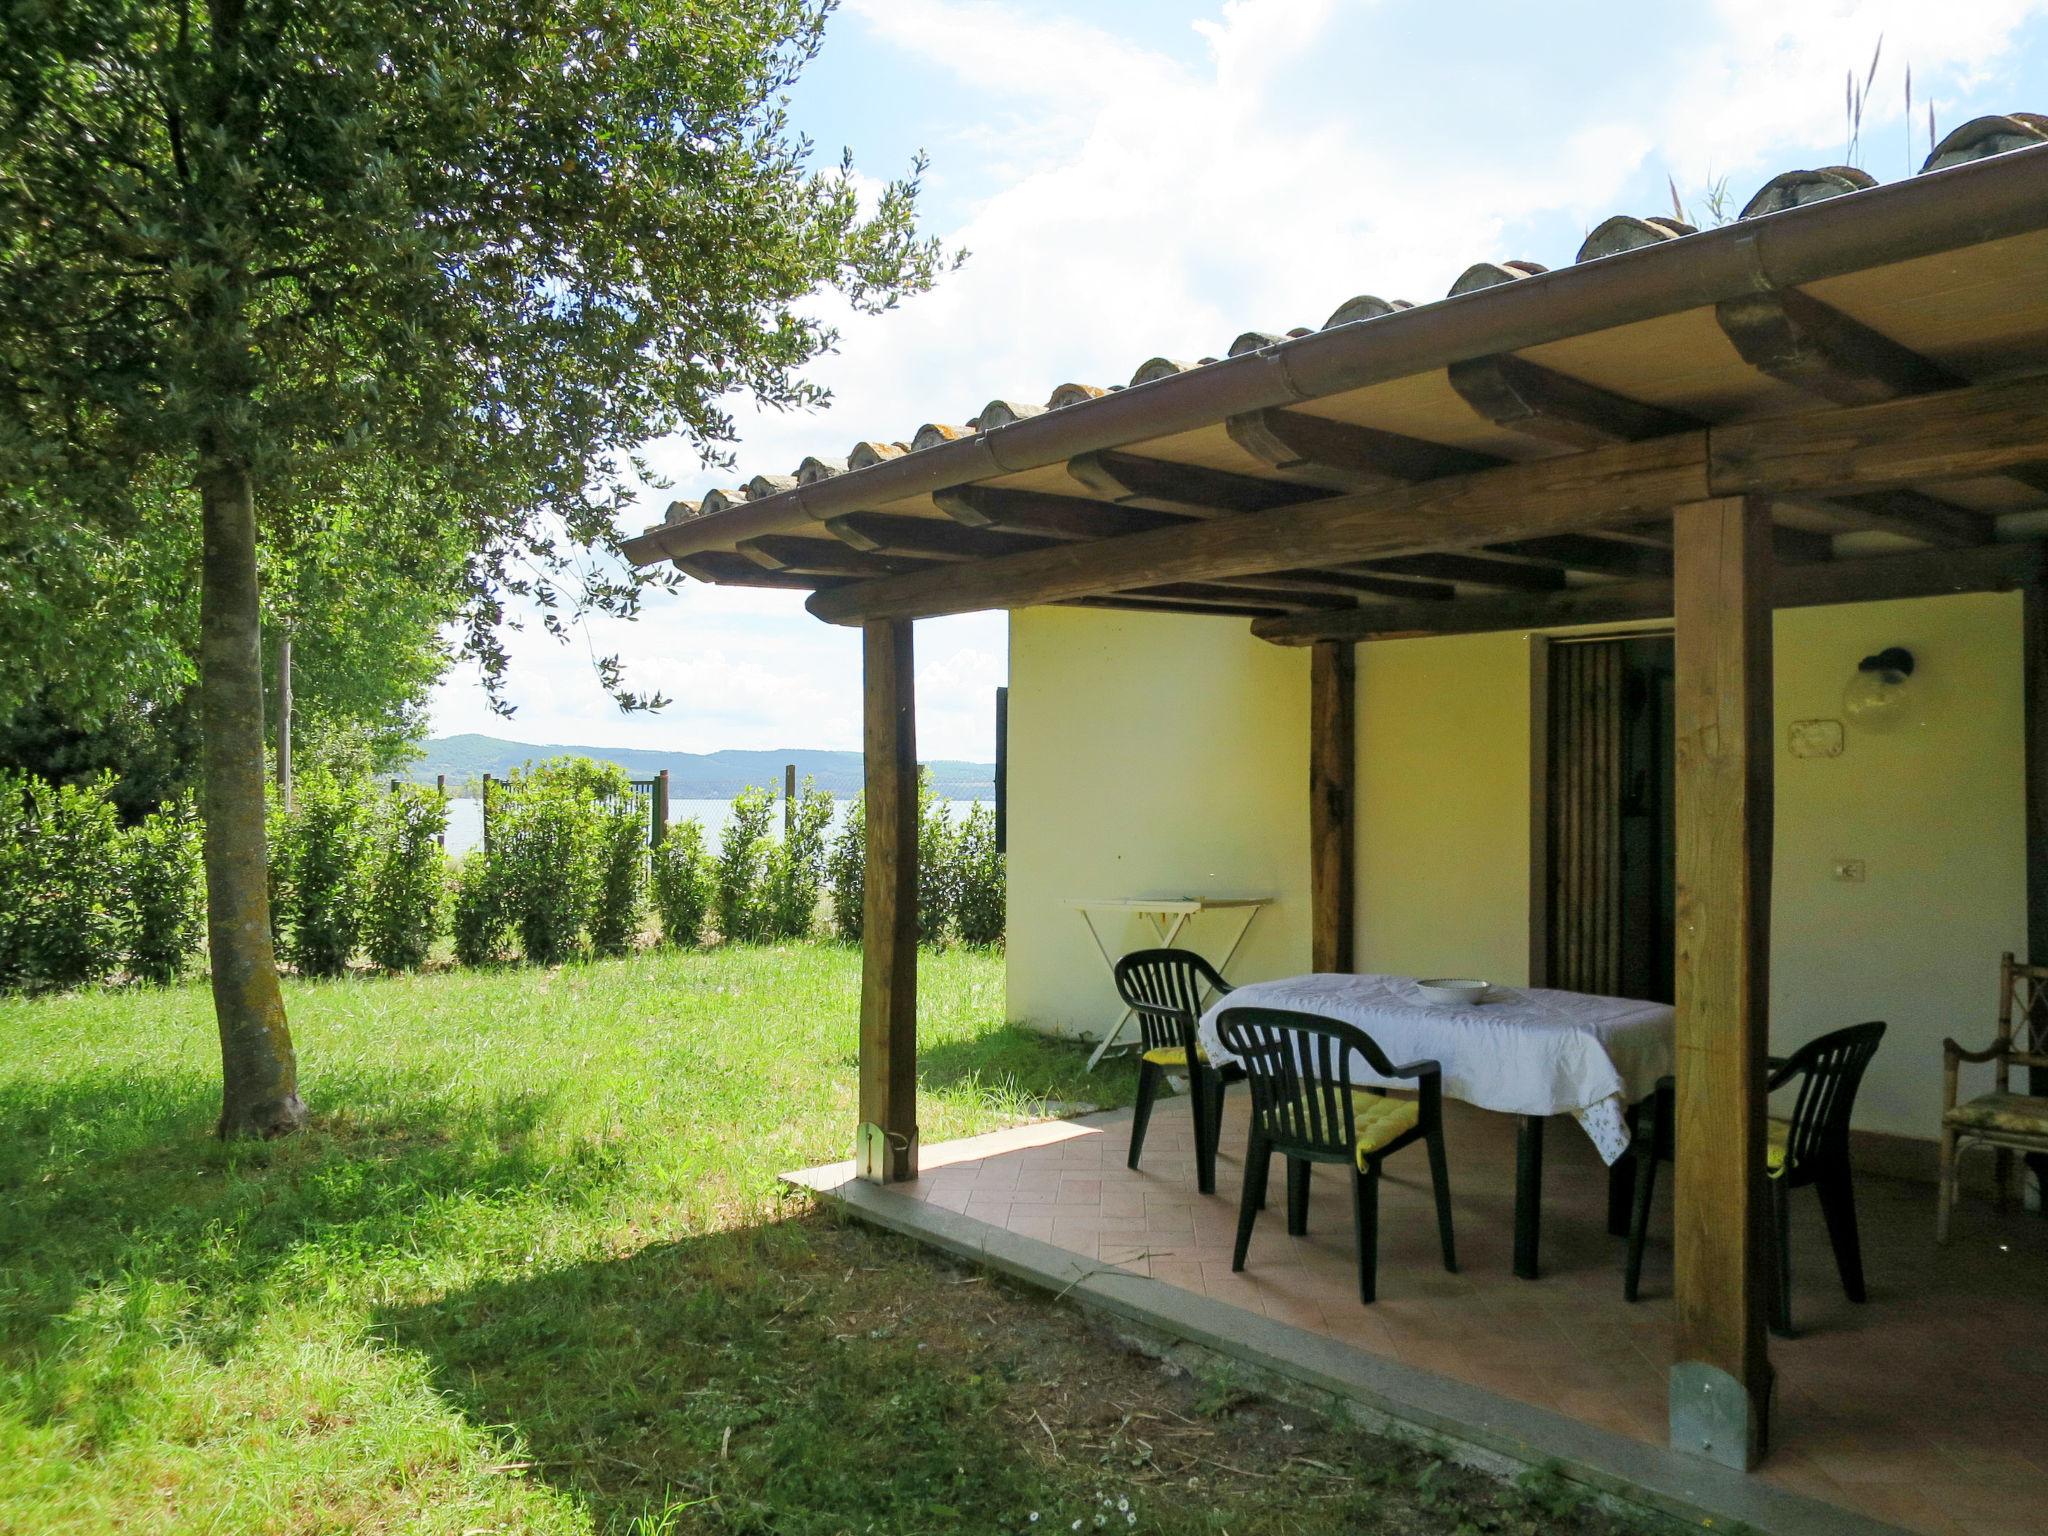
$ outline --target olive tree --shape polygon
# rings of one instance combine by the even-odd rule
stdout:
[[[8,543],[146,540],[168,515],[197,532],[201,752],[210,963],[224,1062],[223,1135],[279,1134],[305,1118],[272,949],[265,879],[260,589],[265,550],[301,548],[326,508],[364,484],[405,488],[384,498],[379,577],[404,576],[409,541],[431,581],[451,529],[459,536],[460,631],[492,680],[505,665],[497,627],[516,598],[558,632],[580,611],[632,616],[647,581],[616,558],[616,526],[642,479],[642,445],[678,435],[712,454],[731,431],[723,400],[737,392],[783,408],[822,398],[802,370],[834,338],[799,302],[830,287],[858,310],[879,310],[931,283],[948,258],[915,230],[918,166],[865,204],[850,161],[819,171],[787,118],[786,92],[821,44],[829,4],[783,0],[0,0],[0,500]],[[599,670],[623,705],[658,703],[629,693],[614,658]],[[96,562],[71,560],[66,571],[89,582]]]

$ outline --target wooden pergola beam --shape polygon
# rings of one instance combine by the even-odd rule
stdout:
[[[1278,510],[1043,550],[819,593],[808,606],[820,618],[839,623],[1021,607],[1181,580],[1217,581],[1259,570],[1299,568],[1585,531],[1632,521],[1719,495],[1857,492],[1998,473],[2048,450],[2048,379],[2029,378],[1862,406],[1724,426],[1379,491],[1340,495]]]
[[[1335,614],[1301,614],[1255,622],[1253,635],[1281,645],[1311,645],[1328,641],[1359,642],[1427,636],[1567,628],[1580,625],[1617,624],[1671,618],[1674,590],[1668,580],[1650,580],[1577,587],[1553,594],[1468,598],[1449,604],[1374,604]],[[1930,551],[1849,559],[1812,566],[1778,567],[1772,593],[1775,608],[1798,608],[1973,592],[2019,590],[2048,577],[2048,543],[2034,541],[1959,551]]]
[[[1966,380],[1800,290],[1772,288],[1717,303],[1716,322],[1747,364],[1771,378],[1842,405],[1857,405],[1958,387]]]
[[[1355,712],[1355,652],[1347,645],[1322,642],[1311,649],[1309,766],[1311,969],[1319,974],[1354,970],[1356,733]]]
[[[1515,356],[1503,354],[1453,363],[1447,373],[1453,389],[1484,419],[1497,426],[1577,450],[1671,435],[1700,427],[1696,419],[1639,402]]]
[[[1180,515],[1079,497],[993,486],[966,485],[933,492],[934,503],[955,521],[967,526],[1071,540],[1091,540],[1184,525],[1191,519]]]
[[[1965,377],[1796,288],[1772,288],[1717,303],[1716,321],[1744,360],[1760,372],[1807,393],[1847,406],[1959,388],[1969,382]],[[2048,468],[2035,464],[2015,467],[2009,476],[2035,489],[2048,490]]]
[[[1581,450],[1615,442],[1638,441],[1705,427],[1701,419],[1639,402],[1514,356],[1502,355],[1453,364],[1449,380],[1473,409],[1495,425]],[[1810,498],[1817,508],[1860,530],[1897,534],[1942,547],[1961,547],[1988,542],[1994,530],[1990,517],[1910,489],[1849,495],[1833,501]]]
[[[1044,539],[997,531],[969,528],[955,522],[876,512],[858,512],[826,520],[822,526],[827,533],[852,549],[879,555],[912,557],[932,561],[952,562],[993,558],[1043,547]]]
[[[1260,478],[1117,451],[1106,450],[1078,455],[1067,463],[1068,473],[1081,484],[1118,504],[1130,504],[1203,518],[1269,511],[1318,499],[1328,494],[1323,488]]]
[[[931,561],[878,556],[861,552],[832,539],[817,539],[788,535],[764,535],[738,542],[735,552],[765,571],[824,576],[870,577],[901,573],[929,568]]]
[[[1760,498],[1736,496],[1679,508],[1675,511],[1676,955],[1675,1361],[1669,1382],[1672,1444],[1744,1470],[1756,1464],[1767,1447],[1770,1375],[1765,1334],[1766,1179],[1764,1163],[1773,773],[1769,512]]]
[[[1269,409],[1229,417],[1224,425],[1233,442],[1253,457],[1306,483],[1343,490],[1364,490],[1431,479],[1495,466],[1503,461],[1494,456],[1291,410]]]
[[[870,583],[854,596],[836,591],[814,599],[810,611],[829,622],[856,623],[868,617],[913,617],[1027,606],[1181,580],[1219,580],[1261,570],[1306,567],[1477,545],[1489,540],[1577,530],[1638,517],[1693,498],[1705,488],[1705,438],[1690,435],[1493,470],[1380,492],[1343,495],[1263,514],[1219,518],[1206,523],[1039,551],[945,571]]]
[[[912,624],[907,621],[882,621],[864,625],[864,803],[866,823],[859,1048],[859,1124],[854,1155],[860,1178],[884,1184],[914,1179],[918,1171],[916,1023],[918,824]]]

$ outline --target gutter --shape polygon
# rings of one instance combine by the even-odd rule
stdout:
[[[1237,413],[1288,406],[1448,366],[1455,361],[1508,352],[1705,306],[1750,293],[1787,288],[2048,228],[2048,144],[1985,158],[1314,333],[769,496],[744,507],[653,528],[621,543],[634,565],[715,549],[763,534],[795,532],[828,518],[1011,473],[1064,463],[1077,455],[1209,426]]]

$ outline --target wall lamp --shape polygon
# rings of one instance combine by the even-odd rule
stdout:
[[[1895,645],[1863,658],[1844,689],[1843,714],[1860,727],[1881,731],[1895,728],[1908,716],[1912,695],[1908,684],[1917,664],[1911,651]]]

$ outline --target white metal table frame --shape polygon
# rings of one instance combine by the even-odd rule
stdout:
[[[1092,914],[1096,912],[1113,912],[1139,916],[1151,923],[1160,938],[1160,947],[1171,949],[1192,918],[1206,911],[1242,910],[1245,916],[1221,961],[1216,964],[1217,972],[1226,975],[1259,910],[1270,903],[1271,897],[1208,898],[1204,897],[1174,898],[1069,898],[1066,903],[1078,911],[1113,981],[1116,959],[1110,952]],[[1115,1046],[1135,1011],[1128,1004],[1091,1053],[1085,1069],[1092,1072],[1104,1055]]]

